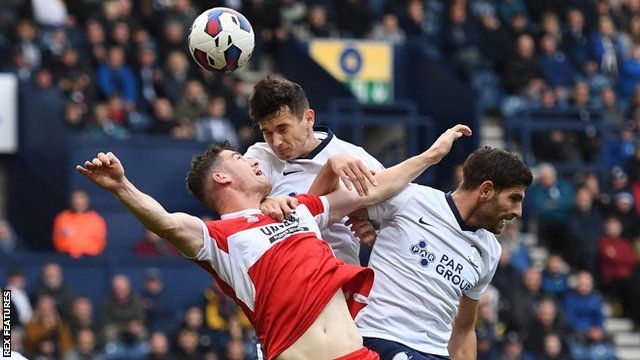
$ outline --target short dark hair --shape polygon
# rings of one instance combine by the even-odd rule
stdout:
[[[470,190],[479,186],[485,181],[492,181],[495,189],[499,191],[516,186],[523,186],[527,187],[531,185],[533,178],[531,171],[516,155],[501,149],[496,149],[489,147],[484,147],[473,152],[465,161],[463,165],[463,180],[460,186],[464,190]]]
[[[211,169],[218,159],[221,152],[225,150],[235,151],[234,147],[227,141],[211,144],[202,154],[194,155],[191,161],[191,167],[187,175],[186,180],[188,191],[201,202],[204,202],[204,189],[205,181]]]
[[[305,110],[309,108],[309,103],[305,93],[300,85],[282,77],[273,76],[269,76],[260,80],[255,84],[254,89],[249,101],[249,114],[252,119],[257,122],[267,119],[269,119],[288,108],[293,114],[301,118]]]

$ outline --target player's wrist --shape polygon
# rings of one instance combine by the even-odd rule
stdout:
[[[113,195],[120,199],[124,197],[128,193],[130,188],[132,184],[129,182],[127,178],[123,176],[123,178],[117,183],[118,184],[111,189],[110,190]]]

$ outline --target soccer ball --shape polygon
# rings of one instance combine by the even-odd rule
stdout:
[[[241,14],[233,9],[222,7],[217,7],[205,11],[193,21],[188,40],[190,53],[196,62],[204,69],[219,72],[228,72],[233,71],[245,65],[251,57],[255,42],[254,33],[249,21]]]

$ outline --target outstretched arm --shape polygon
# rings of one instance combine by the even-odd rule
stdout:
[[[328,191],[332,191],[327,196],[330,206],[330,221],[336,221],[356,210],[365,208],[388,198],[401,190],[429,167],[440,162],[449,152],[455,140],[463,136],[472,136],[471,129],[464,125],[457,125],[448,130],[439,137],[429,149],[390,168],[381,170],[374,176],[378,185],[372,188],[367,195],[362,197],[352,191],[336,187],[337,175],[331,169],[331,163],[325,165],[312,185],[309,192],[319,195],[324,195]]]
[[[193,258],[203,246],[203,229],[200,220],[196,217],[183,213],[168,213],[156,200],[137,189],[124,175],[124,169],[118,158],[112,152],[104,153],[100,152],[92,161],[86,161],[83,166],[76,166],[77,171],[99,186],[111,192],[146,228],[172,243],[177,248],[185,255]]]

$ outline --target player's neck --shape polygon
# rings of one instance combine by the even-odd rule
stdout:
[[[314,136],[313,132],[312,132],[308,141],[304,149],[299,157],[305,157],[315,149],[322,141]]]
[[[217,211],[219,215],[223,215],[227,214],[241,211],[249,209],[259,209],[262,197],[258,195],[254,195],[248,196],[245,194],[233,191],[234,192],[229,192],[225,195],[224,199],[219,202]]]
[[[468,226],[475,227],[479,227],[479,225],[474,217],[476,206],[476,202],[473,197],[472,194],[460,189],[456,189],[455,191],[451,193],[451,197],[464,223]]]

